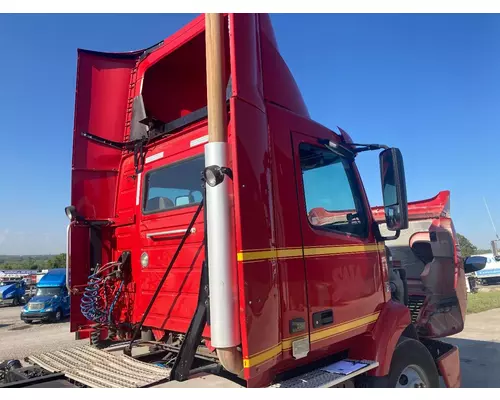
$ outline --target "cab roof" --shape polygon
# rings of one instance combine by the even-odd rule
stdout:
[[[63,268],[54,269],[50,270],[47,274],[42,277],[36,287],[60,287],[65,286],[66,282],[66,270]]]

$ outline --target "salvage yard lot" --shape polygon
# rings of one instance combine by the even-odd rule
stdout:
[[[74,334],[69,332],[69,322],[65,321],[58,323],[34,323],[29,325],[20,320],[21,307],[4,306],[0,308],[0,361],[7,359],[18,359],[21,361],[27,356],[33,354],[62,348],[75,346],[78,342],[74,340]]]
[[[467,315],[465,331],[445,340],[459,346],[462,372],[462,387],[500,387],[500,381],[497,374],[500,369],[500,308],[489,311]],[[76,346],[85,341],[74,341],[74,334],[69,332],[69,323],[65,321],[58,323],[35,323],[31,325],[26,324],[19,319],[21,307],[0,307],[0,361],[15,358],[23,362],[24,357],[37,353]]]

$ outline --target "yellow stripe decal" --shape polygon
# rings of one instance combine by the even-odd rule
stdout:
[[[378,319],[379,313],[377,313],[355,320],[340,324],[336,326],[330,328],[315,332],[311,332],[310,338],[311,342],[316,342],[348,331],[354,329],[359,328],[372,323]]]
[[[265,351],[251,357],[243,360],[243,364],[244,368],[249,368],[259,364],[261,364],[270,359],[278,355],[282,352],[282,345],[280,342],[279,344]]]
[[[380,250],[379,244],[371,244],[367,245],[334,246],[324,246],[297,248],[280,248],[264,250],[255,250],[241,251],[237,253],[237,261],[252,261],[285,258],[293,258],[305,256],[308,257],[313,257],[333,255],[359,253],[372,252]]]
[[[360,253],[365,252],[378,251],[378,247],[377,243],[372,245],[363,245],[341,246],[323,247],[319,247],[305,248],[304,251],[305,256],[313,256],[330,255],[352,253]]]
[[[310,342],[316,342],[322,340],[371,324],[377,320],[380,312],[378,312],[373,314],[340,324],[333,327],[311,333],[310,338]],[[263,363],[279,355],[282,351],[291,349],[293,342],[308,336],[308,334],[304,335],[288,338],[275,346],[244,359],[243,364],[244,368],[249,368]]]

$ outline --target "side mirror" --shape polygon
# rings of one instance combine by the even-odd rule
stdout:
[[[383,198],[385,217],[388,231],[399,231],[408,228],[408,210],[406,186],[404,168],[402,156],[400,150],[396,148],[389,148],[380,153],[379,159],[380,163]]]
[[[465,259],[464,266],[464,271],[466,274],[474,272],[481,270],[485,268],[487,262],[487,258],[482,256],[470,256]]]

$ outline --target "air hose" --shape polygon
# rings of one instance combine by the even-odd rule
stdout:
[[[87,320],[97,323],[105,323],[107,320],[107,314],[105,311],[103,306],[99,302],[100,298],[99,293],[102,287],[103,278],[98,275],[98,273],[94,273],[88,277],[88,283],[84,291],[81,301],[80,308],[83,315]]]
[[[124,282],[122,281],[118,290],[115,295],[111,305],[108,310],[106,295],[106,281],[111,275],[103,276],[104,271],[116,266],[121,266],[121,262],[111,262],[98,269],[90,275],[81,300],[80,307],[82,314],[86,319],[97,324],[111,323],[112,312],[122,290]]]

